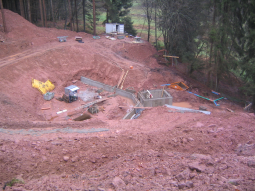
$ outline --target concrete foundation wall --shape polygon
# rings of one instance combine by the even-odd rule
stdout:
[[[106,91],[110,92],[114,92],[115,87],[113,87],[109,85],[104,84],[97,81],[95,81],[85,77],[81,77],[81,81],[86,84],[100,88],[102,88]]]
[[[163,97],[162,94],[162,90],[160,89],[156,90],[150,90],[148,91],[152,94],[153,98],[148,98],[146,97],[147,93],[147,91],[138,92],[138,99],[144,107],[153,107],[162,106],[166,104],[171,105],[172,105],[172,97],[165,89],[163,92]]]
[[[131,93],[121,89],[119,89],[115,87],[101,83],[102,82],[95,81],[85,77],[81,77],[81,81],[86,84],[97,87],[98,88],[102,88],[106,91],[111,92],[115,92],[115,94],[128,98],[132,100],[136,108],[137,107],[143,107],[143,106],[140,102],[136,97],[135,95]],[[133,108],[130,112],[125,115],[123,119],[129,119],[135,114],[135,110]],[[169,104],[168,102],[167,104]]]

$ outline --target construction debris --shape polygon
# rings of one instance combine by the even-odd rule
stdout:
[[[102,96],[98,95],[93,98],[95,99],[102,99]]]
[[[80,116],[72,120],[75,121],[83,121],[91,118],[91,116],[89,114],[85,113]]]
[[[75,41],[82,41],[82,37],[75,37]]]
[[[136,42],[140,42],[141,41],[141,37],[135,36],[137,37],[134,37],[136,41]]]
[[[98,106],[99,105],[96,104],[92,105],[92,106],[88,108],[88,112],[90,112],[92,114],[98,113],[99,111]]]
[[[57,37],[59,40],[59,42],[66,42],[67,41],[67,37],[69,36],[61,36]]]
[[[147,90],[146,98],[149,99],[153,98],[153,96],[149,90]]]
[[[199,106],[199,110],[206,111],[207,111],[207,108],[204,106]]]
[[[63,113],[67,111],[67,109],[64,110],[56,112],[58,114],[59,114]]]
[[[76,108],[74,109],[77,110],[82,109],[90,106],[96,103],[99,103],[107,100],[111,98],[102,98],[104,99],[97,100],[86,104]]]
[[[47,108],[41,108],[41,110],[47,110],[52,108],[49,107]]]
[[[96,89],[96,93],[100,93],[99,94],[103,92],[104,90],[105,89],[101,88],[97,90]]]
[[[47,93],[43,95],[44,99],[48,101],[54,98],[54,93],[52,92],[47,92]]]
[[[164,55],[162,56],[166,58],[167,57],[168,57],[172,59],[172,67],[174,64],[173,58],[174,59],[176,60],[176,66],[178,63],[177,57],[178,58],[180,57],[176,56],[172,56]]]
[[[100,39],[100,36],[93,36],[93,39]]]
[[[234,111],[228,108],[225,109],[230,112],[234,112]]]
[[[249,111],[252,105],[251,101],[244,109],[245,111]]]
[[[133,93],[136,93],[135,89],[133,87],[129,87],[124,90],[128,92],[135,94]]]
[[[131,119],[137,119],[142,113],[144,109],[135,109],[135,114],[129,119],[133,120]]]
[[[63,101],[67,103],[71,103],[69,101],[69,97],[64,94],[63,93],[62,97],[57,97],[56,99],[59,101]]]
[[[123,35],[117,35],[117,39],[124,39],[126,37]]]

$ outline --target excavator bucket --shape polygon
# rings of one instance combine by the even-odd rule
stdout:
[[[181,82],[173,82],[175,83],[171,83],[168,87],[169,88],[178,90],[183,91],[188,89],[189,88],[185,83]]]

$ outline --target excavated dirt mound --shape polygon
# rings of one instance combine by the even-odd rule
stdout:
[[[173,97],[174,105],[185,106],[196,109],[203,105],[212,114],[194,113],[178,111],[163,106],[145,109],[139,118],[134,120],[122,120],[125,114],[133,107],[134,103],[129,99],[118,96],[114,97],[112,92],[103,91],[100,95],[104,98],[110,98],[98,104],[99,113],[91,115],[91,119],[76,122],[71,120],[87,112],[86,109],[74,110],[86,103],[80,99],[72,103],[61,102],[55,99],[48,101],[44,100],[42,94],[31,86],[32,77],[43,82],[49,79],[55,86],[54,92],[56,97],[62,97],[65,86],[74,85],[79,87],[81,91],[90,91],[94,93],[99,89],[85,84],[79,80],[83,76],[113,86],[117,85],[123,70],[129,72],[123,85],[123,89],[129,88],[138,91],[149,89],[163,89],[161,85],[181,81],[185,82],[193,93],[203,95],[205,92],[210,99],[216,99],[220,97],[211,93],[202,83],[189,78],[178,72],[175,68],[159,65],[154,57],[156,50],[148,43],[132,43],[133,39],[109,40],[102,34],[100,39],[94,40],[90,34],[62,30],[42,28],[37,27],[11,11],[5,10],[9,33],[5,34],[0,26],[0,39],[5,39],[0,44],[0,182],[0,190],[112,190],[247,190],[254,190],[255,186],[254,170],[255,166],[255,149],[254,114],[245,112],[239,105],[225,99],[219,101],[220,106],[216,106],[211,102],[193,95],[185,91],[167,90]],[[57,36],[68,36],[67,42],[62,43],[58,42]],[[82,36],[84,43],[79,43],[74,40],[74,36]],[[58,115],[56,112],[67,109],[67,112]]]

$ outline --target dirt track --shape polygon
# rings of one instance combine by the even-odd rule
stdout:
[[[183,81],[193,89],[189,91],[200,94],[208,90],[203,87],[198,88],[194,81],[185,76],[185,81],[176,69],[158,65],[155,57],[156,51],[149,43],[133,44],[131,39],[111,41],[101,34],[101,39],[95,41],[90,34],[79,33],[85,43],[79,43],[73,40],[77,33],[54,29],[47,29],[39,28],[26,21],[18,15],[6,10],[6,18],[16,22],[9,26],[10,32],[6,35],[0,31],[0,35],[6,39],[6,43],[0,43],[1,52],[0,73],[0,189],[13,190],[145,190],[255,190],[255,149],[254,114],[244,112],[240,106],[228,100],[219,101],[220,106],[216,106],[209,102],[185,92],[168,89],[175,102],[184,102],[191,105],[192,109],[198,109],[203,104],[212,115],[205,115],[201,113],[181,113],[169,112],[170,109],[163,106],[145,110],[137,120],[121,120],[128,110],[117,107],[122,106],[132,107],[131,101],[121,97],[116,97],[108,100],[100,105],[106,110],[93,115],[91,119],[80,122],[70,121],[66,112],[55,118],[56,112],[63,109],[71,110],[82,104],[81,100],[69,104],[60,102],[55,99],[47,102],[37,90],[31,87],[31,77],[42,81],[51,80],[56,87],[54,91],[56,95],[62,95],[64,87],[73,84],[73,80],[78,80],[75,84],[83,90],[91,88],[80,82],[80,77],[84,76],[110,85],[115,86],[121,74],[121,68],[126,70],[132,65],[134,69],[130,70],[123,88],[132,87],[137,90],[162,88],[162,84],[178,81]],[[56,36],[69,35],[68,42],[64,43],[57,42]],[[21,181],[10,188],[7,183],[15,178]],[[46,106],[51,108],[48,111],[40,110]],[[210,99],[216,98],[214,94],[209,94]],[[233,109],[233,113],[226,110],[226,108]],[[24,26],[29,27],[27,31]],[[29,45],[24,48],[24,44]]]
[[[0,68],[10,64],[18,62],[22,60],[33,56],[37,56],[46,52],[47,51],[53,51],[57,49],[60,49],[66,46],[71,46],[75,44],[77,44],[77,42],[73,41],[69,42],[63,43],[51,43],[49,46],[48,44],[44,46],[39,47],[35,47],[35,48],[24,51],[13,55],[0,59]]]

